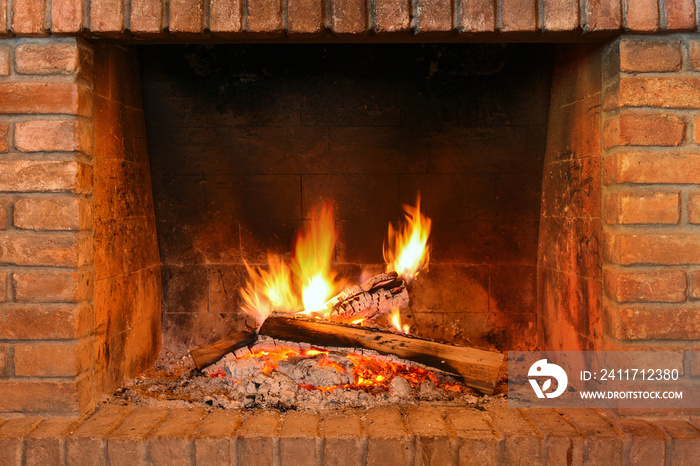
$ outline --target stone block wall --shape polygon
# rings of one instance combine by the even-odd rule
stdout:
[[[81,39],[8,39],[0,43],[0,368],[0,412],[79,414],[91,408],[95,398],[151,364],[160,342],[160,272],[154,224],[143,114],[140,110],[140,90],[124,89],[129,82],[138,83],[134,61],[128,62],[128,50],[103,44],[96,48]]]

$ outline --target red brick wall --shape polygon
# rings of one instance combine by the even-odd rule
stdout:
[[[538,267],[538,329],[541,348],[553,350],[592,350],[600,348],[602,324],[601,317],[601,303],[602,293],[601,248],[601,133],[602,45],[562,45],[558,53],[553,78],[545,165],[543,178]]]
[[[99,42],[95,47],[94,113],[95,142],[94,167],[94,237],[95,259],[94,309],[95,383],[97,393],[111,392],[127,378],[133,377],[149,366],[157,355],[161,340],[161,275],[151,188],[150,166],[146,142],[145,119],[142,108],[138,63],[133,48]]]
[[[670,348],[697,348],[700,337],[700,313],[698,305],[698,265],[700,261],[700,234],[697,230],[697,186],[700,181],[700,159],[697,111],[700,102],[697,72],[700,68],[700,42],[690,34],[658,38],[629,36],[616,41],[608,50],[604,72],[604,187],[603,192],[605,241],[603,271],[605,286],[605,346],[614,349],[645,348],[661,344]]]
[[[51,412],[65,415],[84,411],[90,407],[93,397],[92,304],[94,276],[93,260],[92,157],[93,152],[91,84],[92,80],[92,51],[90,45],[75,39],[27,41],[5,40],[0,45],[0,206],[0,412]]]
[[[303,37],[319,35],[328,29],[337,34],[367,34],[372,31],[384,36],[410,39],[414,33],[451,36],[456,32],[466,37],[491,37],[494,32],[503,34],[543,32],[554,39],[579,37],[581,31],[592,34],[626,30],[635,32],[688,31],[697,27],[696,5],[692,0],[582,0],[578,2],[555,0],[505,0],[498,2],[479,0],[420,0],[415,3],[384,0],[337,0],[327,3],[320,0],[292,0],[288,2],[264,0],[239,1],[163,0],[92,0],[85,2],[78,0],[15,0],[0,2],[0,34],[14,33],[19,36],[41,36],[49,33],[66,34],[93,33],[109,37],[154,36],[167,37],[172,34],[185,38],[208,31],[219,38],[241,37],[250,34],[262,37],[281,36],[288,33]]]
[[[5,40],[0,45],[0,163],[0,412],[49,413],[66,415],[83,413],[91,407],[95,398],[147,367],[155,358],[160,340],[160,271],[150,189],[150,177],[137,71],[127,49],[102,43],[96,48],[80,39]]]

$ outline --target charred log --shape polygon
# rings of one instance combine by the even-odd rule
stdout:
[[[393,309],[401,309],[407,307],[409,303],[409,298],[405,283],[395,272],[378,274],[363,283],[346,289],[337,295],[326,303],[330,311],[329,320],[340,322],[354,322],[360,320],[371,320],[381,315],[389,313]]]
[[[487,394],[493,394],[503,359],[503,354],[473,348],[456,346],[407,335],[400,335],[373,327],[362,327],[327,321],[290,316],[286,314],[274,313],[263,323],[259,334],[283,340],[298,342],[305,342],[320,346],[351,347],[371,349],[383,354],[390,354],[425,365],[462,378],[466,385]]]
[[[223,337],[212,344],[200,346],[189,351],[195,363],[196,367],[200,370],[216,362],[225,355],[237,349],[254,343],[257,339],[257,334],[253,331],[240,331],[233,332]]]

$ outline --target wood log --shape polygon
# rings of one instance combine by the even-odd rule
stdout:
[[[407,307],[409,303],[409,298],[405,282],[394,272],[378,274],[361,284],[345,289],[326,303],[330,310],[329,319],[338,322],[354,322],[360,320],[371,320],[381,315],[389,313],[393,309],[401,309]]]
[[[223,337],[212,344],[200,346],[189,351],[195,363],[196,367],[200,370],[216,362],[225,355],[239,348],[252,344],[257,340],[257,333],[253,331],[245,330],[231,333]]]
[[[392,354],[402,358],[422,364],[459,377],[468,386],[486,394],[493,394],[503,360],[503,355],[499,353],[441,343],[413,336],[396,334],[373,327],[362,327],[292,316],[286,314],[274,313],[265,320],[260,330],[260,334],[283,340],[309,343],[320,346],[352,347],[369,349],[384,354]]]

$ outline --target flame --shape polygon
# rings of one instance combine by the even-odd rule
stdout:
[[[384,256],[388,272],[395,271],[409,282],[416,278],[419,272],[427,267],[429,263],[429,248],[427,244],[431,226],[431,220],[420,213],[420,195],[418,195],[415,207],[404,205],[405,217],[404,221],[400,226],[399,230],[395,230],[390,223],[388,230],[388,240],[384,247]]]
[[[406,334],[410,333],[410,325],[406,324],[402,325],[401,322],[400,313],[399,309],[393,308],[391,314],[389,318],[391,324],[398,332]]]
[[[296,279],[301,284],[301,294],[304,312],[308,314],[327,311],[326,302],[339,291],[340,285],[336,280],[336,275],[331,269],[331,262],[333,258],[337,236],[331,203],[326,203],[321,210],[318,217],[312,219],[310,224],[306,231],[298,233],[292,264],[292,269]]]
[[[246,268],[249,275],[245,288],[241,288],[241,296],[244,302],[242,308],[246,313],[256,318],[260,325],[269,315],[273,311],[293,313],[298,312],[301,308],[299,301],[292,287],[291,271],[279,256],[269,255],[267,259],[268,265],[268,271],[258,267],[254,269],[246,263]]]

